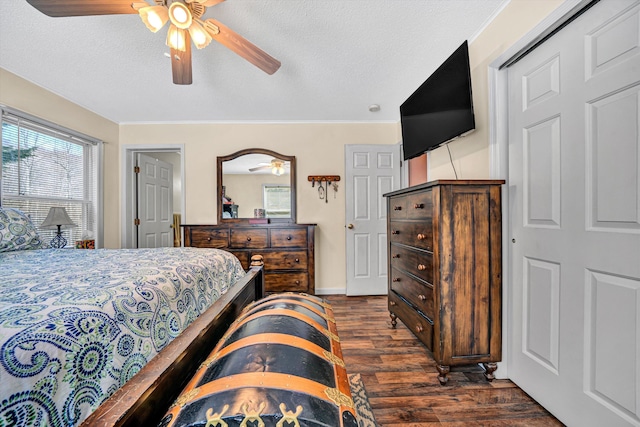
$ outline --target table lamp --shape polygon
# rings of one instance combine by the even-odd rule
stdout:
[[[46,218],[41,225],[41,228],[48,229],[52,229],[57,227],[57,232],[55,237],[50,242],[50,247],[55,248],[64,248],[68,242],[62,235],[61,227],[68,228],[77,226],[69,217],[64,207],[51,207]]]

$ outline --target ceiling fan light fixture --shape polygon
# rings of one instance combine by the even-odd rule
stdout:
[[[207,46],[211,43],[212,39],[211,35],[209,34],[197,20],[194,20],[192,24],[188,30],[191,36],[191,38],[196,48],[201,49]]]
[[[167,35],[166,44],[171,48],[183,52],[186,50],[186,43],[185,30],[178,28],[174,25],[170,25]]]
[[[162,28],[169,19],[168,10],[163,6],[149,6],[138,9],[139,15],[143,22],[149,30],[155,33]]]
[[[179,2],[173,2],[170,6],[168,12],[169,17],[171,21],[177,28],[181,29],[185,29],[189,28],[192,23],[192,16],[191,12],[188,7],[184,4]]]
[[[273,175],[280,176],[285,172],[282,161],[274,160],[273,159],[271,163],[272,164],[272,168],[271,170]]]

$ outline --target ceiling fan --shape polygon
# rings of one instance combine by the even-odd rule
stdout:
[[[173,83],[183,85],[192,84],[191,49],[191,40],[198,49],[205,47],[214,39],[267,73],[274,74],[282,63],[215,19],[201,19],[207,9],[226,0],[154,0],[154,4],[150,4],[145,1],[121,0],[27,0],[34,8],[51,17],[59,17],[122,14],[138,14],[149,30],[155,33],[168,22],[169,26],[166,43],[170,48],[173,79]]]
[[[255,172],[268,169],[271,169],[272,174],[279,176],[285,173],[285,167],[289,167],[289,163],[279,159],[272,159],[270,163],[260,163],[259,166],[249,169],[250,172]]]

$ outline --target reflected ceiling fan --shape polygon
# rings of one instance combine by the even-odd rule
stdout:
[[[279,176],[285,173],[285,167],[289,168],[289,163],[279,159],[272,159],[270,163],[261,163],[256,167],[248,169],[251,172],[255,172],[270,169],[272,174]]]
[[[191,50],[191,40],[198,49],[206,47],[213,39],[269,74],[275,73],[281,65],[279,61],[221,23],[213,19],[201,19],[207,9],[226,0],[156,0],[151,4],[144,1],[122,0],[26,0],[35,8],[48,16],[57,17],[121,14],[138,14],[149,30],[156,32],[169,23],[166,43],[170,47],[173,79],[174,84],[188,85],[192,83]]]

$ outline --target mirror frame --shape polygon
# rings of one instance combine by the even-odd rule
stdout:
[[[263,154],[290,162],[290,188],[291,214],[291,218],[269,218],[269,223],[296,223],[296,157],[284,155],[271,150],[259,148],[251,148],[242,150],[229,155],[217,157],[217,216],[218,224],[225,223],[237,223],[248,222],[251,218],[223,218],[222,215],[223,210],[222,201],[223,173],[223,162],[232,160],[241,156],[249,154]]]

